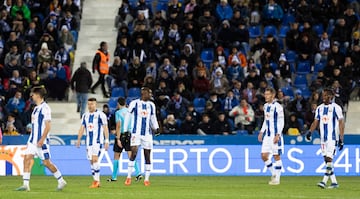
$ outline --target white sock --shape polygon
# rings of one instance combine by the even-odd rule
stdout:
[[[131,178],[132,170],[133,172],[135,162],[133,161],[129,161],[128,164],[128,173],[127,178]]]
[[[93,164],[91,164],[91,173],[94,178],[94,176],[95,174]]]
[[[276,181],[280,181],[281,172],[282,168],[282,160],[279,160],[275,162],[275,175],[276,175],[275,179]]]
[[[93,163],[94,173],[94,180],[96,181],[100,181],[100,165],[97,161],[96,163]]]
[[[25,186],[29,186],[30,176],[31,175],[30,172],[24,172],[23,175],[23,185]]]
[[[57,171],[53,173],[54,177],[58,180],[59,183],[63,181],[64,181],[61,173],[58,169]]]
[[[266,167],[267,167],[267,168],[271,173],[272,177],[274,175],[274,171],[273,164],[271,160],[272,159],[268,159],[268,160],[264,162]]]
[[[327,162],[326,165],[326,169],[322,182],[324,182],[326,185],[329,178],[330,175],[331,177],[333,167],[332,162]]]
[[[145,164],[145,181],[148,181],[149,180],[151,168],[151,164]]]
[[[336,177],[334,173],[333,172],[331,176],[330,174],[330,178],[332,182],[332,183],[337,184],[337,182]]]

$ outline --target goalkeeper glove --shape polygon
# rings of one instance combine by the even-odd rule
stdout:
[[[307,131],[306,138],[307,141],[311,141],[312,137],[312,133],[309,131]]]
[[[342,150],[344,146],[344,143],[342,139],[339,139],[338,146],[340,152]]]
[[[155,137],[156,136],[159,136],[161,134],[159,129],[156,129],[154,132]]]

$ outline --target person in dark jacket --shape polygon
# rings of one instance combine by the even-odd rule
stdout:
[[[91,87],[93,80],[92,82],[92,77],[90,72],[86,67],[86,62],[82,62],[80,66],[75,72],[71,80],[71,89],[76,92],[77,102],[77,112],[80,112],[80,118],[81,118],[85,111],[87,103],[88,97],[88,92]]]

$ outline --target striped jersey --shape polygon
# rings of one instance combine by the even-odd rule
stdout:
[[[87,146],[91,146],[98,143],[99,144],[104,144],[104,130],[103,125],[107,125],[107,118],[105,114],[101,111],[97,110],[96,111],[92,113],[88,112],[84,113],[82,117],[82,124],[85,128],[86,134],[86,144]]]
[[[274,101],[271,103],[266,103],[264,106],[264,121],[261,130],[266,136],[270,136],[273,137],[277,134],[283,135],[282,134],[282,133],[284,126],[284,113],[282,105],[277,102],[278,101]]]
[[[37,143],[41,138],[44,132],[45,126],[45,121],[51,121],[51,110],[47,103],[46,102],[42,102],[41,104],[36,106],[33,111],[31,115],[31,123],[32,127],[31,134],[30,134],[28,142],[36,145]],[[49,133],[47,136],[47,139],[44,140],[44,144],[49,144]]]
[[[319,121],[319,126],[321,142],[325,142],[329,140],[338,140],[339,134],[339,125],[338,121],[342,119],[343,119],[343,115],[341,107],[337,104],[336,103],[332,103],[327,105],[323,104],[319,105],[316,110],[315,115],[315,119]]]
[[[131,101],[128,108],[128,113],[126,117],[126,120],[125,125],[127,125],[130,120],[131,116],[133,116],[132,119],[132,128],[130,128],[130,132],[134,134],[143,135],[145,135],[152,134],[152,130],[158,129],[159,127],[156,116],[156,112],[155,105],[152,101],[144,101],[140,99],[136,99],[136,100]]]
[[[122,134],[129,130],[130,128],[131,122],[128,122],[127,127],[126,129],[125,127],[125,118],[128,111],[128,109],[124,107],[120,109],[115,112],[115,120],[117,122],[115,123],[120,122],[120,133]]]

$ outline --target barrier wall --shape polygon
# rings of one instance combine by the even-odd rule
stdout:
[[[152,175],[230,175],[234,176],[245,175],[269,175],[260,157],[261,146],[259,145],[231,145],[169,146],[155,146],[152,153]],[[285,152],[282,156],[283,162],[283,175],[291,176],[302,175],[322,175],[325,171],[325,166],[318,145],[285,145]],[[74,146],[52,146],[51,149],[52,160],[58,167],[64,175],[90,175],[90,170],[89,161],[86,159],[85,146],[78,148]],[[336,175],[357,176],[360,172],[360,147],[355,145],[347,145],[344,149],[336,155],[334,159],[335,171]],[[25,148],[24,145],[0,146],[0,175],[22,175],[22,159]],[[111,150],[100,154],[101,164],[101,175],[111,175],[113,154]],[[127,172],[127,155],[123,153],[119,167],[119,174],[124,176]],[[144,160],[142,155],[137,159],[143,164]],[[144,166],[140,169],[144,172]],[[50,174],[47,170],[45,174]]]

